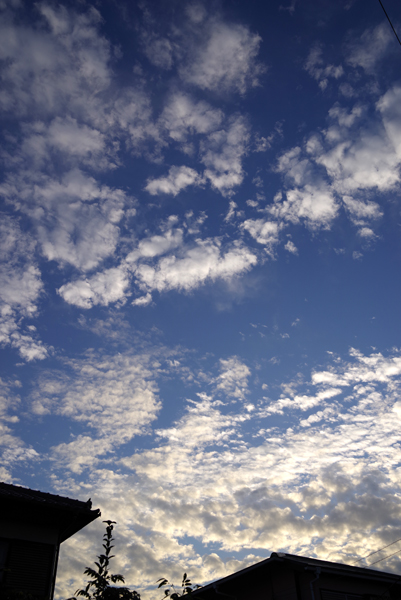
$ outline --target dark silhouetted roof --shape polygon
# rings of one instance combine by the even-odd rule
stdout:
[[[0,482],[0,499],[1,515],[11,521],[17,521],[21,523],[30,523],[58,529],[60,542],[64,541],[100,516],[100,509],[92,510],[91,499],[86,502],[57,495]]]
[[[286,567],[295,571],[310,571],[315,574],[318,569],[321,574],[328,574],[342,578],[356,578],[374,582],[383,582],[393,586],[401,583],[400,575],[367,568],[338,563],[290,554],[273,552],[270,557],[232,574],[208,584],[193,592],[191,597],[195,600],[198,595],[200,600],[211,600],[216,599],[221,600],[221,594],[234,597],[239,587],[251,589],[253,585],[264,580],[272,568]]]

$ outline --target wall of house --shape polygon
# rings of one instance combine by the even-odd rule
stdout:
[[[329,575],[325,573],[321,573],[318,580],[313,583],[314,600],[358,600],[358,597],[367,596],[365,600],[369,600],[369,596],[374,600],[375,598],[379,599],[387,591],[389,586],[385,583],[369,581],[354,577],[338,576]],[[313,600],[310,583],[316,578],[315,572],[310,571],[301,574],[300,579],[301,600]],[[384,595],[382,599],[389,598],[389,595]],[[351,596],[347,599],[345,595]]]
[[[0,576],[0,583],[7,588],[31,593],[39,598],[47,599],[51,596],[53,579],[55,572],[58,544],[58,531],[52,528],[40,527],[30,524],[24,524],[7,521],[0,521],[0,566],[4,569]]]
[[[14,540],[9,540],[9,544],[4,583],[7,588],[20,591],[28,592],[40,598],[49,598],[52,586],[52,579],[56,549],[54,545],[22,540]]]
[[[298,596],[299,592],[296,575],[294,571],[282,568],[279,568],[272,572],[272,600],[301,600]]]

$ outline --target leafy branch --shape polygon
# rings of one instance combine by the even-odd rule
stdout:
[[[106,532],[103,537],[103,543],[104,553],[97,556],[98,561],[94,561],[97,569],[86,567],[84,572],[90,579],[85,587],[76,591],[74,596],[67,600],[77,600],[77,597],[82,596],[88,600],[140,600],[140,596],[137,591],[132,591],[125,587],[118,587],[111,585],[118,582],[125,583],[125,579],[121,574],[109,574],[109,567],[111,559],[115,557],[110,551],[115,547],[111,544],[114,540],[112,533],[116,521],[106,520]]]
[[[159,583],[158,588],[169,586],[164,589],[164,598],[170,597],[173,600],[177,600],[181,597],[187,594],[191,594],[194,590],[199,588],[202,586],[192,584],[186,573],[184,573],[181,586],[181,591],[177,592],[174,585],[169,582],[166,578],[162,578],[156,581]]]

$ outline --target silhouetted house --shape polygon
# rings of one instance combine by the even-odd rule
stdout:
[[[273,552],[269,558],[233,574],[205,586],[191,594],[192,600],[372,600],[401,599],[401,576],[376,570],[319,560],[288,554]]]
[[[60,544],[100,516],[100,510],[91,510],[91,501],[84,502],[0,482],[0,598],[11,590],[15,590],[32,594],[38,598],[49,599],[53,598],[59,549]]]

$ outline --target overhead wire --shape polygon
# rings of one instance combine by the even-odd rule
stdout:
[[[400,541],[401,541],[401,537],[387,545],[382,547],[375,551],[363,557],[352,563],[350,564],[353,565],[354,565],[364,560],[391,546]]]
[[[401,41],[391,21],[389,16],[386,11],[381,0],[378,0],[391,27],[400,45],[401,45]]]
[[[398,549],[397,551],[378,560],[374,562],[369,565],[369,569],[372,566],[397,554],[399,554],[400,551]]]

